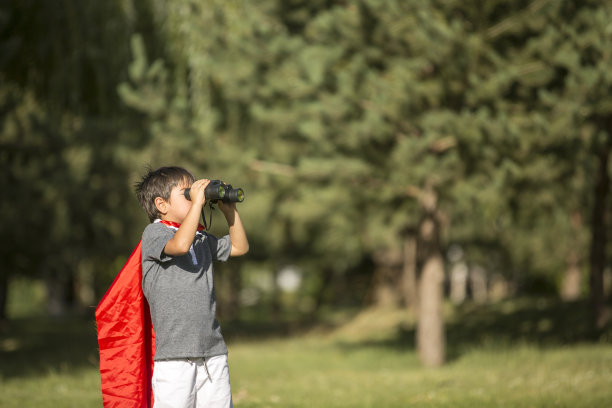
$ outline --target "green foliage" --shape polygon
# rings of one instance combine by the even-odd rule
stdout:
[[[0,131],[0,145],[3,170],[0,182],[3,193],[0,207],[11,224],[1,247],[5,267],[1,271],[3,283],[7,276],[19,275],[44,276],[48,282],[67,282],[84,286],[106,267],[116,252],[127,251],[136,241],[134,233],[134,208],[124,204],[131,188],[125,181],[129,168],[119,158],[139,140],[139,134],[133,129],[140,119],[127,115],[115,88],[124,75],[123,69],[129,59],[127,47],[123,47],[130,28],[121,1],[97,3],[68,1],[59,6],[52,2],[31,2],[9,1],[0,6],[2,38],[0,42],[3,57],[0,63],[0,105],[3,113]],[[96,299],[80,299],[90,305]],[[73,295],[67,292],[65,301]]]
[[[52,268],[51,275],[76,275],[88,269],[102,285],[120,253],[130,253],[145,222],[130,188],[147,165],[181,164],[200,176],[219,178],[247,189],[247,201],[240,206],[252,244],[251,260],[265,264],[297,263],[316,274],[329,269],[336,276],[346,276],[382,251],[399,251],[402,238],[423,216],[419,199],[426,188],[435,188],[445,224],[444,244],[462,244],[470,261],[483,263],[510,276],[522,270],[558,281],[570,248],[587,257],[597,155],[610,140],[611,36],[609,25],[612,8],[607,2],[589,1],[504,0],[495,2],[418,0],[290,1],[121,0],[101,2],[6,1],[0,8],[0,80],[2,189],[8,193],[0,204],[3,214],[22,223],[1,250],[8,267],[2,274],[41,274],[42,267]],[[44,246],[32,246],[29,232],[35,230],[46,238]]]
[[[475,259],[487,252],[504,256],[509,262],[501,271],[508,273],[519,267],[555,275],[565,267],[563,253],[570,247],[586,252],[585,225],[571,226],[570,214],[589,218],[590,164],[600,126],[597,118],[606,108],[609,32],[606,25],[609,6],[575,2],[507,1],[484,5],[479,2],[395,1],[315,2],[209,2],[204,6],[185,0],[153,7],[165,20],[162,30],[167,39],[168,72],[158,62],[149,65],[136,38],[130,86],[123,84],[119,90],[127,104],[149,115],[153,139],[142,155],[160,163],[179,159],[201,175],[222,173],[221,177],[236,180],[249,188],[249,203],[243,210],[257,256],[306,261],[315,257],[323,270],[328,265],[341,271],[359,264],[364,255],[381,248],[396,248],[405,229],[416,225],[422,214],[415,199],[428,184],[437,188],[441,208],[450,221],[447,241],[462,243]]]

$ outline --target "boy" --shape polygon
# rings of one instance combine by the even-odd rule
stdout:
[[[142,288],[150,308],[155,337],[155,351],[152,383],[154,400],[154,407],[232,407],[226,346],[216,319],[216,304],[213,280],[213,260],[226,261],[229,256],[239,256],[248,252],[249,246],[244,228],[234,203],[228,204],[219,201],[217,205],[226,218],[229,228],[229,235],[219,238],[207,233],[199,225],[201,210],[206,201],[205,190],[210,181],[206,179],[197,180],[186,170],[180,167],[163,167],[147,173],[136,186],[137,195],[151,222],[144,230],[142,238]],[[191,202],[185,198],[184,190],[189,187]]]

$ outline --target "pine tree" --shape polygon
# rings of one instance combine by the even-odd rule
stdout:
[[[161,161],[181,159],[205,174],[220,172],[235,180],[244,180],[250,194],[244,210],[252,223],[257,258],[301,263],[319,283],[317,303],[324,302],[333,283],[345,281],[351,270],[374,261],[374,281],[397,288],[402,262],[414,262],[421,274],[421,285],[430,292],[432,322],[438,347],[426,364],[439,365],[444,361],[444,338],[441,311],[444,250],[449,242],[463,246],[469,263],[480,262],[524,285],[536,275],[559,281],[569,248],[583,251],[587,227],[570,219],[589,219],[583,208],[592,207],[600,218],[605,204],[606,165],[601,166],[601,181],[594,183],[589,176],[593,156],[605,164],[606,134],[607,35],[603,27],[609,8],[595,2],[503,1],[496,2],[422,1],[268,1],[256,3],[211,0],[200,6],[189,1],[157,2],[155,8],[163,17],[168,44],[166,61],[149,63],[136,40],[131,85],[120,89],[125,101],[151,118],[152,144],[142,152]],[[402,247],[421,232],[416,256],[402,255]],[[605,235],[597,228],[593,244],[605,246]],[[594,205],[588,198],[596,185],[600,187]],[[586,20],[599,22],[587,28]]]
[[[128,120],[116,94],[116,85],[123,77],[128,60],[127,36],[132,22],[123,12],[123,1],[97,2],[66,1],[59,5],[51,1],[7,1],[0,6],[1,22],[0,103],[3,107],[1,141],[3,175],[0,180],[3,191],[13,191],[1,204],[6,216],[19,223],[18,231],[4,247],[3,254],[7,267],[2,269],[2,287],[14,275],[45,278],[50,287],[49,298],[55,303],[57,312],[74,305],[88,306],[95,302],[94,285],[97,279],[105,275],[116,254],[132,245],[126,234],[134,224],[133,210],[123,205],[131,194],[129,185],[116,182],[124,179],[129,167],[117,159],[125,138],[129,138],[132,121]]]

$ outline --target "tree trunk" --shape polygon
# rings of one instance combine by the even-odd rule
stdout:
[[[57,270],[48,269],[44,273],[47,298],[47,310],[50,315],[54,317],[61,317],[67,314],[70,310],[73,304],[74,288],[74,281],[72,276],[66,272]]]
[[[402,269],[402,279],[401,283],[402,293],[402,297],[405,305],[409,310],[416,311],[418,304],[417,271],[417,240],[414,232],[406,235],[404,239],[403,264]]]
[[[402,295],[402,288],[400,282],[401,278],[400,274],[402,273],[401,268],[403,260],[403,256],[400,249],[388,249],[382,250],[374,254],[373,259],[375,264],[372,285],[372,303],[377,306],[384,307],[396,307]]]
[[[87,261],[83,261],[76,264],[76,272],[74,282],[74,296],[77,301],[77,306],[82,310],[87,310],[92,307],[95,306],[96,302],[94,284],[94,267],[92,263]]]
[[[378,264],[375,268],[373,283],[373,304],[379,307],[390,308],[397,305],[397,288],[394,281],[395,275],[393,269],[388,266],[390,265],[382,264]]]
[[[487,302],[488,298],[487,272],[482,266],[478,265],[474,265],[471,269],[470,267],[469,275],[472,297],[475,303],[481,304]]]
[[[272,291],[271,308],[271,313],[274,320],[277,321],[281,318],[282,304],[281,297],[282,293],[278,284],[278,278],[280,269],[280,265],[276,265],[276,266],[272,272],[272,283],[273,287]]]
[[[488,292],[488,299],[491,301],[496,302],[501,300],[507,297],[510,291],[508,282],[502,274],[498,273],[494,273],[491,277]]]
[[[445,363],[445,338],[443,308],[443,296],[444,266],[440,243],[440,229],[439,216],[437,208],[437,195],[433,186],[427,185],[421,197],[421,202],[424,212],[424,216],[419,228],[419,257],[422,261],[419,285],[419,294],[418,321],[416,335],[416,340],[419,356],[423,365],[429,367],[439,367]]]
[[[580,232],[583,227],[582,217],[579,211],[574,211],[570,217],[571,230],[570,245],[566,259],[566,268],[561,287],[561,298],[566,301],[573,301],[578,299],[581,293],[582,281],[580,248],[583,248],[579,238]]]
[[[580,258],[576,249],[571,248],[566,258],[566,268],[561,289],[561,298],[565,301],[575,301],[580,297],[581,287],[581,281]]]
[[[445,341],[443,311],[443,285],[444,275],[442,258],[440,254],[432,254],[425,262],[422,272],[419,287],[420,294],[419,295],[420,302],[419,309],[417,335],[417,343],[420,359],[423,365],[430,367],[438,367],[443,365],[445,361]]]
[[[8,293],[8,289],[9,281],[8,277],[6,273],[1,273],[0,276],[0,323],[1,323],[7,320],[7,316],[6,309],[7,311]]]
[[[612,135],[608,133],[608,140],[602,147],[598,155],[599,164],[599,168],[595,178],[594,195],[594,203],[591,221],[591,227],[592,235],[590,253],[590,300],[592,317],[595,327],[599,329],[603,328],[607,322],[608,318],[605,308],[604,299],[603,276],[606,259],[605,249],[607,244],[606,227],[606,206],[610,184],[610,180],[608,172],[608,165],[611,145],[612,143]]]
[[[460,261],[453,264],[450,269],[450,298],[453,303],[457,305],[462,304],[465,300],[467,296],[468,267],[466,263],[462,261]]]

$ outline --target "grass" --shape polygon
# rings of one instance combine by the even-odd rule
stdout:
[[[612,379],[612,349],[608,346],[582,346],[542,350],[533,347],[523,346],[506,352],[478,351],[471,352],[441,369],[427,370],[421,368],[413,355],[391,350],[368,347],[349,350],[329,344],[322,346],[317,340],[235,346],[231,352],[230,361],[236,405],[242,407],[280,406],[285,407],[399,407],[412,406],[435,407],[526,407],[603,407],[612,405],[612,393],[610,386]]]
[[[88,319],[77,318],[63,319],[37,318],[21,318],[8,322],[0,332],[0,407],[6,408],[21,407],[101,407],[101,402],[98,369],[97,341],[94,322]]]
[[[448,310],[447,334],[448,342],[448,363],[440,369],[423,369],[414,352],[414,325],[409,315],[399,310],[368,310],[333,328],[313,328],[288,334],[286,328],[270,325],[267,337],[253,336],[248,324],[225,324],[230,353],[230,367],[235,406],[239,408],[260,407],[612,407],[612,343],[608,332],[592,334],[583,318],[586,306],[582,303],[567,304],[543,299],[519,299],[486,306],[467,305],[461,308]],[[0,331],[0,407],[101,407],[97,361],[95,326],[90,319],[73,318],[56,321],[39,317],[15,319]]]

